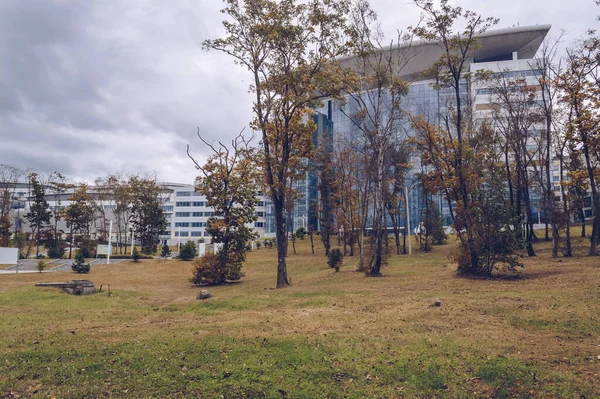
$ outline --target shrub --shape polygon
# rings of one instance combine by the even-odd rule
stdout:
[[[157,247],[156,243],[151,243],[153,244],[150,244],[142,246],[142,253],[145,255],[151,255],[156,253],[157,251]]]
[[[54,246],[50,246],[48,249],[48,257],[52,259],[62,259],[64,255],[65,250],[64,247],[60,246],[58,247]]]
[[[212,285],[219,285],[224,284],[228,281],[236,281],[245,275],[241,271],[241,262],[227,262],[227,266],[225,268],[221,268],[221,264],[220,253],[211,253],[209,252],[193,261],[192,264],[194,268],[193,272],[193,276],[190,281],[195,285],[199,286]]]
[[[89,273],[90,269],[90,264],[85,264],[85,259],[84,252],[80,250],[75,257],[75,260],[72,265],[72,270],[77,273]]]
[[[171,250],[167,244],[168,243],[164,243],[161,250],[161,257],[163,257],[165,258],[171,255]]]
[[[336,272],[339,272],[341,266],[343,262],[343,255],[340,249],[339,248],[335,248],[330,251],[330,252],[328,256],[328,264],[330,268],[334,268]]]
[[[137,263],[140,260],[141,256],[140,252],[137,249],[137,247],[134,247],[131,257],[133,261]]]
[[[307,232],[305,228],[303,227],[299,227],[296,231],[295,236],[296,234],[296,237],[302,240],[304,239],[307,234]]]
[[[82,253],[83,257],[86,258],[91,258],[92,256],[90,248],[86,246],[81,246],[78,252],[78,253]]]
[[[40,259],[39,259],[36,266],[36,271],[37,269],[40,273],[46,268],[46,264],[44,260]]]
[[[195,245],[193,241],[188,241],[181,247],[179,255],[179,259],[186,261],[192,260],[194,258],[198,255],[197,252]]]

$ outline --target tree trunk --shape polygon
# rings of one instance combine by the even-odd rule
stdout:
[[[287,245],[286,222],[284,212],[284,196],[279,193],[277,195],[273,195],[272,197],[275,213],[275,221],[277,248],[278,263],[277,266],[277,288],[282,288],[289,285],[286,263]]]
[[[589,256],[598,256],[598,238],[600,234],[600,199],[598,196],[597,188],[594,171],[591,160],[589,146],[587,142],[587,136],[585,136],[583,148],[585,157],[589,183],[591,191],[592,209],[593,215],[592,231],[590,237],[590,243]]]
[[[380,276],[383,259],[383,240],[384,236],[383,232],[384,228],[384,205],[383,201],[384,195],[384,186],[383,182],[384,176],[384,170],[383,149],[379,148],[377,156],[377,174],[375,198],[375,218],[372,231],[375,242],[374,248],[375,252],[370,272],[370,276]]]
[[[566,246],[564,256],[567,257],[571,257],[572,255],[571,237],[570,224],[571,224],[570,219],[570,213],[564,186],[561,183],[561,197],[563,205],[563,211],[566,223]],[[561,157],[560,162],[560,179],[562,182],[564,178],[563,171],[563,160]]]

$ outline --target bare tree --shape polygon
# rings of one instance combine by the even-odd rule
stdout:
[[[5,164],[0,164],[0,246],[8,247],[10,239],[10,229],[12,225],[12,222],[9,214],[12,209],[15,202],[15,191],[20,178],[23,176],[23,172],[19,169]]]

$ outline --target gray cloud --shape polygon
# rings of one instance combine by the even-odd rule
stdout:
[[[114,171],[149,173],[156,171],[162,180],[191,182],[196,173],[185,153],[185,146],[189,143],[195,156],[202,160],[206,150],[196,137],[197,127],[208,140],[222,140],[233,136],[249,123],[251,116],[251,97],[247,91],[249,75],[229,58],[219,53],[202,51],[202,40],[221,36],[222,2],[214,0],[173,0],[168,2],[144,0],[101,0],[90,2],[55,0],[34,0],[20,1],[0,0],[0,163],[47,172],[58,170],[73,178],[90,180]],[[562,28],[568,31],[567,42],[584,33],[587,28],[596,26],[595,15],[600,13],[592,0],[575,0],[569,5],[557,0],[507,0],[503,2],[462,0],[464,7],[502,19],[498,27],[552,23],[555,36]],[[408,1],[372,0],[372,5],[379,14],[383,29],[389,37],[418,20],[419,10]]]

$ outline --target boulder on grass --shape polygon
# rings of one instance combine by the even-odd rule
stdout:
[[[212,297],[212,295],[206,290],[202,290],[198,295],[196,298],[198,300],[204,300]]]

